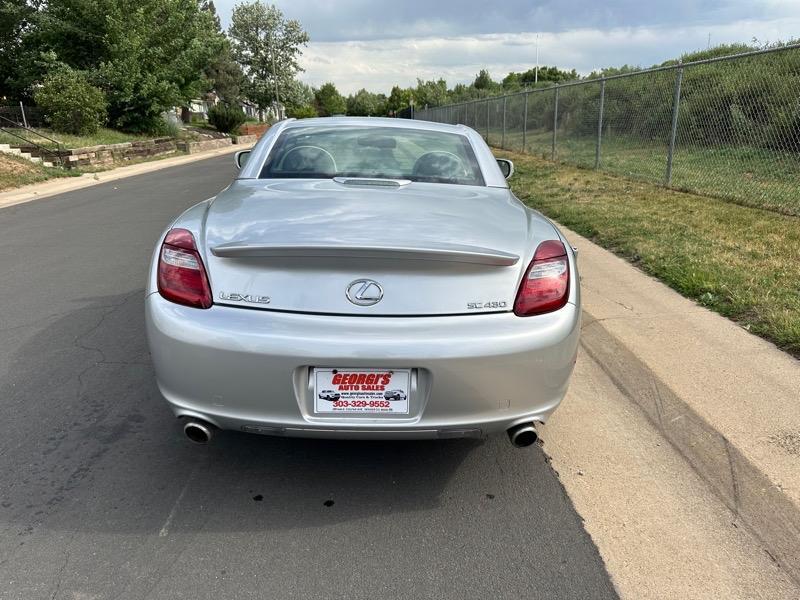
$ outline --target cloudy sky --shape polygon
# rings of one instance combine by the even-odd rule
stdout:
[[[287,17],[300,20],[312,39],[301,62],[306,70],[301,79],[315,86],[332,80],[344,94],[363,88],[387,94],[393,84],[413,85],[418,77],[425,79],[444,77],[450,84],[471,81],[481,68],[487,68],[496,80],[509,72],[525,70],[535,65],[538,33],[540,63],[587,73],[598,67],[628,64],[648,66],[706,46],[729,42],[769,42],[800,37],[800,0],[397,0],[376,2],[365,0],[276,0]],[[227,27],[235,0],[214,0],[223,23]]]

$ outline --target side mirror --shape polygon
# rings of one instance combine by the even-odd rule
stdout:
[[[502,173],[506,180],[510,179],[514,172],[514,167],[513,162],[507,159],[495,159]]]
[[[251,150],[243,150],[241,151],[237,151],[234,156],[234,161],[237,168],[239,169],[243,168],[246,164],[249,158]]]

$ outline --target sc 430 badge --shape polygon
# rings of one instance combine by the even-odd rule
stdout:
[[[490,301],[488,302],[471,302],[467,304],[468,310],[491,309],[503,309],[507,308],[507,301]]]

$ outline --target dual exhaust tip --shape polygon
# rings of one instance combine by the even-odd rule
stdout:
[[[185,423],[183,430],[188,439],[197,444],[207,444],[213,437],[216,428],[209,423],[195,419],[191,419]],[[513,446],[520,448],[527,447],[535,443],[539,436],[533,423],[523,423],[510,428],[507,433]]]
[[[513,445],[518,448],[528,447],[536,442],[538,438],[538,434],[535,427],[534,423],[523,423],[512,427],[506,431],[512,444]]]
[[[213,438],[216,427],[206,422],[194,419],[193,419],[186,422],[183,428],[185,436],[193,442],[199,444],[206,444]]]

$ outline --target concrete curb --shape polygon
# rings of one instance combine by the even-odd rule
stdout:
[[[96,173],[88,173],[77,177],[61,178],[27,186],[0,193],[0,209],[31,201],[104,183],[198,161],[247,149],[253,146],[248,144],[235,145],[229,144],[224,147],[182,156],[160,159],[128,166],[124,166]]]
[[[631,399],[734,514],[734,524],[748,527],[764,548],[791,578],[800,585],[800,383],[800,362],[744,328],[686,298],[624,260],[562,227],[571,243],[578,247],[583,307],[585,314],[583,346],[625,396]]]
[[[796,582],[800,583],[800,507],[756,464],[747,458],[741,450],[694,409],[689,402],[674,391],[660,378],[595,316],[589,311],[585,311],[581,344],[589,356],[597,362],[621,392],[642,409],[649,419],[668,441],[679,451],[726,505],[754,534],[764,545],[769,553]]]

